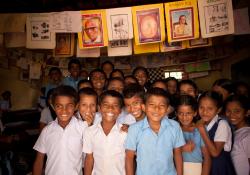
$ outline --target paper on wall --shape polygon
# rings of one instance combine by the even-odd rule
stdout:
[[[150,53],[159,52],[159,43],[151,43],[149,44],[145,44],[139,45],[133,44],[134,50],[134,54]]]
[[[237,23],[234,23],[235,30],[235,34],[237,35],[246,34],[250,34],[249,16],[248,12],[248,8],[243,8],[241,9],[235,9],[234,12],[234,21],[237,21]]]
[[[29,74],[29,79],[40,79],[41,73],[41,64],[36,62],[32,62],[30,65]]]
[[[29,14],[27,17],[26,26],[27,30],[26,47],[32,49],[54,49],[56,45],[55,40],[55,34],[56,33],[52,32],[51,24],[50,15],[49,13],[38,13],[36,14],[32,13],[34,14]]]
[[[190,40],[186,41],[186,44],[187,48],[191,48],[204,47],[211,46],[212,44],[212,38],[201,38],[200,36],[200,38],[192,40]]]
[[[165,41],[163,42],[161,42],[160,47],[160,51],[163,52],[167,52],[179,50],[182,50],[186,48],[186,45],[184,41],[181,41],[169,43]]]
[[[124,7],[126,8],[121,8],[107,9],[106,11],[107,27],[108,31],[108,35],[109,41],[117,40],[132,39],[133,37],[133,27],[132,18],[131,7]]]
[[[56,33],[76,33],[81,32],[82,28],[81,23],[81,15],[80,11],[67,11],[63,12],[56,12],[51,14],[52,26],[52,31]]]
[[[199,0],[198,2],[199,12],[200,26],[201,34],[202,38],[206,38],[218,36],[231,34],[234,33],[234,23],[233,14],[232,1],[230,0],[219,0],[213,1],[203,0]]]
[[[16,13],[14,14],[0,14],[0,32],[4,33],[9,32],[25,32],[25,27],[27,14],[23,13]]]
[[[5,46],[6,48],[21,47],[25,47],[26,45],[26,33],[20,32],[18,33],[5,33]]]
[[[132,55],[132,40],[119,40],[115,41],[111,41],[109,42],[108,51],[108,56],[121,56]]]
[[[150,5],[136,6],[132,7],[133,22],[134,32],[135,44],[138,45],[142,44],[153,43],[162,42],[165,38],[165,30],[164,13],[163,4],[153,4],[155,5]]]
[[[81,49],[79,48],[79,44],[77,41],[77,51],[76,56],[79,57],[100,57],[100,48],[96,47],[98,48],[95,48]]]

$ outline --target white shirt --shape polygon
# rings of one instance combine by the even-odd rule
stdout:
[[[225,142],[224,149],[224,151],[229,151],[231,150],[232,140],[232,134],[231,129],[227,121],[223,120],[221,120],[218,125],[218,127],[215,134],[214,141],[221,142]],[[208,125],[207,127],[207,131],[209,131],[217,121],[219,118],[217,114]]]
[[[117,122],[121,124],[126,124],[130,125],[136,122],[136,120],[133,116],[129,114],[124,110],[122,110],[122,111],[119,115],[117,119]],[[95,116],[94,123],[94,124],[99,123],[102,119],[101,113],[99,112],[97,112]]]
[[[248,159],[250,158],[250,127],[244,127],[240,129],[235,131],[234,144],[232,150],[231,155],[233,162],[237,175],[248,175],[250,170],[249,165]]]
[[[58,123],[57,119],[53,121],[43,129],[33,149],[39,152],[47,155],[47,159],[45,171],[45,175],[77,175],[82,174],[82,156],[83,136],[84,130],[88,127],[87,123],[72,117],[72,118],[68,125],[63,129]]]
[[[102,127],[100,122],[86,129],[84,136],[84,140],[83,151],[88,154],[94,153],[93,154],[94,160],[94,164],[92,172],[92,175],[125,175],[125,149],[124,145],[127,133],[121,131],[121,127],[122,125],[118,123],[115,124],[108,135],[105,135],[105,134]]]
[[[41,112],[40,122],[43,123],[47,124],[51,122],[52,120],[53,122],[53,119],[51,113],[49,109],[49,107],[45,107]]]

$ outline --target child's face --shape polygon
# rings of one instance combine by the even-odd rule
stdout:
[[[103,89],[105,84],[105,75],[102,74],[104,73],[98,72],[94,72],[91,78],[92,83],[94,88],[97,89]]]
[[[143,109],[145,108],[143,101],[140,97],[136,96],[134,96],[130,98],[124,98],[124,101],[126,109],[128,112],[129,113],[133,115],[136,119],[136,120],[142,118],[144,115]]]
[[[144,86],[147,81],[147,77],[146,73],[142,70],[139,70],[135,72],[135,76],[138,81],[138,83],[142,86]]]
[[[55,112],[56,113],[59,125],[64,126],[64,127],[69,123],[71,119],[74,114],[74,112],[76,109],[76,105],[73,98],[72,97],[64,96],[57,96],[53,105]]]
[[[85,83],[81,83],[79,86],[79,89],[85,88],[90,87],[88,88],[92,88],[92,86],[90,82],[83,82]]]
[[[177,114],[179,120],[182,126],[191,126],[192,124],[193,119],[196,115],[197,114],[192,108],[190,105],[182,105],[178,107]]]
[[[245,123],[246,111],[242,108],[238,102],[229,102],[226,107],[226,112],[225,110],[226,115],[232,124],[236,126],[237,127],[243,126]]]
[[[172,80],[171,80],[167,82],[167,88],[169,93],[171,94],[175,94],[177,90],[177,86],[176,81]]]
[[[80,73],[80,66],[77,64],[73,64],[75,63],[71,64],[69,71],[72,77],[78,77]]]
[[[223,99],[224,102],[229,95],[230,95],[228,91],[220,86],[215,85],[215,86],[212,87],[212,90],[222,95]]]
[[[56,71],[52,71],[50,74],[50,77],[52,81],[56,81],[55,82],[60,80],[61,78],[61,73],[55,70]]]
[[[208,124],[220,111],[213,100],[207,97],[205,97],[201,99],[199,103],[198,111],[200,116],[204,122]]]
[[[169,106],[165,98],[161,96],[151,95],[147,100],[145,104],[145,112],[147,116],[149,121],[154,122],[160,122],[162,118],[166,115],[168,107]]]
[[[136,80],[132,79],[134,78],[128,77],[126,79],[125,77],[124,84],[125,82],[125,86],[129,86],[128,85],[133,83],[137,83]]]
[[[183,95],[189,95],[195,98],[196,98],[196,91],[194,87],[188,84],[182,84],[180,87],[180,94]]]
[[[102,116],[102,119],[103,121],[112,122],[116,121],[117,118],[121,112],[121,107],[119,101],[119,99],[115,97],[110,96],[106,96],[101,103],[99,107],[99,110]]]
[[[153,84],[153,87],[157,87],[167,91],[167,87],[165,83],[161,82],[157,82]]]
[[[96,112],[97,106],[97,100],[95,96],[87,95],[83,94],[85,95],[80,95],[79,106],[78,105],[79,111],[79,112],[83,117],[86,116],[92,116],[94,117]]]
[[[114,90],[120,93],[121,95],[123,93],[124,85],[121,81],[117,80],[114,80],[110,82],[107,88],[109,90]]]

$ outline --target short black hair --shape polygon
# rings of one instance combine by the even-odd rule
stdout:
[[[77,89],[79,90],[80,85],[86,83],[90,83],[91,86],[93,86],[90,80],[84,79],[83,79],[79,81],[77,85]]]
[[[145,72],[146,75],[149,79],[149,74],[147,70],[148,69],[142,66],[139,66],[137,67],[133,70],[132,75],[135,76],[136,72],[140,70],[143,70],[141,71]]]
[[[79,65],[80,71],[81,69],[81,64],[79,60],[79,59],[72,57],[69,62],[68,65],[68,70],[70,70],[70,69],[72,65],[72,64],[76,64]]]
[[[226,92],[227,90],[229,94],[233,92],[234,88],[233,87],[232,81],[228,79],[222,78],[224,79],[219,79],[214,82],[213,85],[214,86],[218,86],[226,90]]]
[[[113,70],[114,68],[114,64],[110,61],[106,61],[101,64],[101,69],[103,69],[104,65],[107,64],[111,65]]]
[[[145,100],[145,104],[151,96],[159,96],[165,98],[167,104],[168,104],[170,103],[169,96],[167,92],[168,91],[166,91],[161,88],[156,87],[154,88],[150,88],[146,93],[144,98]]]
[[[51,67],[49,71],[49,74],[50,76],[53,71],[57,71],[58,73],[62,74],[61,70],[59,69],[61,68],[55,67]]]
[[[95,90],[91,88],[87,87],[85,88],[83,88],[78,91],[78,97],[80,101],[80,96],[83,95],[94,96],[96,99],[96,103],[98,99],[98,96]]]
[[[181,80],[178,85],[178,89],[180,92],[180,87],[185,84],[187,84],[191,86],[195,89],[196,92],[198,92],[198,88],[196,84],[196,83],[189,79],[185,79],[187,80]]]
[[[73,87],[65,85],[61,85],[59,86],[53,90],[52,97],[52,104],[55,104],[55,101],[56,97],[61,96],[66,96],[72,98],[73,98],[75,104],[77,104],[78,100],[78,95],[76,91]]]
[[[98,72],[103,74],[106,80],[107,78],[107,77],[105,73],[102,69],[97,68],[97,69],[92,70],[89,75],[90,79],[91,80],[94,73]]]
[[[237,102],[241,107],[242,108],[246,111],[248,111],[250,108],[250,102],[248,98],[246,96],[242,95],[232,95],[230,96],[225,100],[224,105],[224,109],[226,109],[226,105],[227,107],[228,103],[233,102]]]
[[[122,78],[118,77],[112,77],[114,78],[110,78],[108,81],[107,85],[107,89],[108,87],[112,81],[119,81],[123,83],[124,86],[124,80]]]
[[[98,103],[99,103],[100,106],[102,102],[103,102],[104,98],[109,96],[112,97],[117,98],[119,102],[120,108],[124,107],[123,106],[123,99],[122,95],[118,92],[114,90],[109,90],[105,91],[100,95]]]
[[[124,77],[124,81],[126,78],[130,78],[135,80],[136,84],[139,84],[137,79],[132,75],[128,75]]]
[[[141,98],[144,102],[144,99],[145,91],[143,87],[138,84],[134,83],[132,84],[131,84],[124,88],[123,93],[124,98],[131,98],[135,96]]]
[[[184,105],[190,106],[191,107],[193,111],[197,111],[198,107],[198,105],[197,100],[193,97],[189,95],[182,95],[178,98],[176,107],[178,110],[179,106]]]
[[[198,103],[200,106],[200,101],[204,98],[208,98],[212,100],[216,105],[216,106],[218,109],[222,107],[223,102],[223,98],[222,95],[214,91],[207,91],[203,92],[199,97],[198,99]]]
[[[122,76],[123,80],[124,78],[124,74],[122,70],[118,69],[114,69],[110,74],[110,77],[113,78],[114,78],[113,75],[115,72],[119,72]]]

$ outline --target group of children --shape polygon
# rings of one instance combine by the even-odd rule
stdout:
[[[250,139],[250,130],[246,118],[249,108],[249,103],[246,92],[233,95],[228,80],[223,79],[215,82],[211,90],[198,94],[198,88],[192,80],[183,80],[179,82],[173,78],[155,81],[149,88],[147,70],[140,66],[133,71],[133,75],[125,77],[120,70],[116,70],[113,66],[109,63],[102,65],[102,69],[93,70],[89,75],[90,80],[80,80],[76,86],[64,83],[54,89],[49,97],[50,111],[54,111],[54,116],[41,133],[34,147],[37,153],[32,174],[42,174],[44,161],[46,156],[45,174],[79,174],[90,175],[166,175],[186,175],[190,174],[195,175],[232,175],[236,174],[241,175],[249,174],[250,150],[248,146]]]

